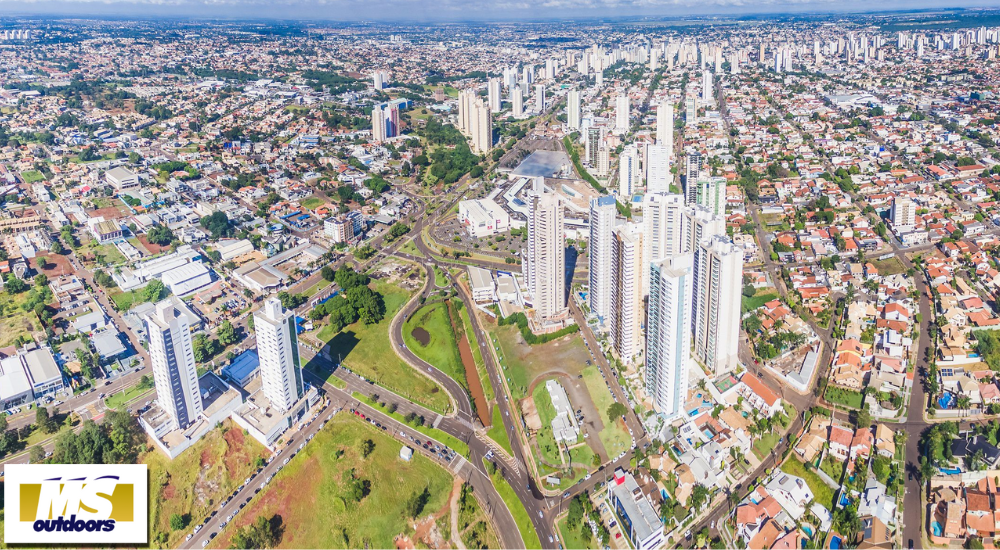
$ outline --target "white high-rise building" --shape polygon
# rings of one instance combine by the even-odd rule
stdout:
[[[670,169],[670,149],[665,145],[658,144],[648,146],[647,151],[646,173],[647,187],[647,193],[666,193],[670,191],[670,187],[673,178]]]
[[[154,381],[157,392],[157,403],[168,415],[171,423],[169,431],[176,429],[185,429],[197,420],[203,409],[190,328],[192,320],[182,311],[175,306],[172,300],[168,299],[157,303],[151,311],[143,315],[149,342],[149,351]]]
[[[643,212],[645,256],[647,262],[655,262],[670,256],[681,254],[688,251],[685,236],[685,213],[686,209],[683,195],[664,193],[647,193],[643,199]]]
[[[600,177],[607,177],[610,171],[610,150],[606,147],[601,147],[598,151],[598,155],[596,169],[596,174]]]
[[[612,260],[612,232],[615,225],[617,209],[615,198],[609,195],[591,199],[590,206],[588,255],[589,261],[589,282],[588,301],[591,311],[602,319],[608,316],[611,308]]]
[[[470,89],[460,90],[458,101],[458,129],[464,133],[468,134],[471,127],[471,114],[477,99],[475,91]]]
[[[630,124],[630,105],[628,96],[624,93],[616,96],[616,119],[615,132],[619,134],[625,134],[629,130]]]
[[[598,152],[601,147],[603,135],[603,127],[594,127],[592,126],[587,128],[585,142],[584,141],[586,162],[591,166],[596,166]]]
[[[916,223],[916,206],[912,199],[905,197],[895,197],[893,203],[891,210],[891,217],[894,230],[901,230],[905,231],[914,227]]]
[[[697,125],[697,113],[698,105],[696,96],[690,95],[685,100],[685,125],[690,127]]]
[[[372,111],[371,117],[372,129],[372,142],[382,142],[386,141],[387,137],[386,112],[381,106],[375,106]]]
[[[567,95],[567,125],[570,130],[578,130],[581,128],[580,123],[581,110],[580,99],[580,92],[577,90],[570,90]]]
[[[693,258],[690,253],[678,256],[673,256],[651,264],[646,353],[646,380],[647,392],[652,399],[655,409],[669,419],[682,415],[686,398],[691,357],[691,306],[693,283]]]
[[[613,234],[611,282],[612,294],[609,318],[612,344],[618,356],[623,363],[632,364],[641,351],[641,324],[643,320],[643,258],[643,237],[641,225],[632,223],[626,223],[615,228]]]
[[[704,71],[702,81],[702,99],[705,104],[709,105],[714,103],[714,98],[713,75],[710,71]]]
[[[513,86],[511,90],[512,115],[516,118],[522,117],[524,113],[523,100],[523,93],[520,86]]]
[[[687,155],[685,159],[685,177],[684,181],[685,187],[684,191],[688,204],[697,204],[698,192],[697,182],[700,177],[701,165],[701,155],[697,152],[692,152]]]
[[[523,273],[536,315],[543,322],[560,317],[566,313],[565,276],[565,237],[563,215],[563,206],[557,194],[544,192],[543,178],[538,177],[534,182],[533,189],[528,195],[527,238],[527,248],[524,254]]]
[[[724,216],[715,214],[703,206],[688,207],[684,212],[684,234],[683,238],[684,242],[682,250],[694,254],[697,250],[700,243],[707,239],[711,239],[717,236],[726,237],[726,221]]]
[[[544,112],[545,108],[545,85],[539,84],[534,86],[535,94],[535,103],[538,114]]]
[[[534,65],[527,65],[523,67],[523,74],[522,81],[527,85],[531,85],[534,81]]]
[[[657,105],[656,112],[656,122],[657,126],[656,135],[656,145],[665,145],[672,155],[673,145],[673,105],[669,101],[665,101]]]
[[[289,411],[304,394],[304,386],[300,363],[294,311],[285,311],[280,301],[276,298],[270,298],[264,303],[263,307],[253,314],[263,392],[272,405],[283,411]]]
[[[489,106],[480,99],[475,99],[472,104],[469,115],[469,126],[468,133],[470,137],[472,152],[480,155],[489,151],[492,147],[493,132],[492,121],[492,117]]]
[[[499,113],[502,109],[501,82],[499,78],[490,78],[487,85],[488,93],[488,101],[490,109],[493,113]]]
[[[726,237],[717,236],[700,242],[695,255],[694,308],[694,354],[715,377],[735,370],[738,363],[739,329],[741,314],[741,302],[743,251]]]
[[[381,70],[376,70],[373,74],[373,86],[375,90],[381,90],[385,89],[387,76],[385,72]]]
[[[724,215],[726,203],[726,187],[727,181],[724,177],[714,176],[712,177],[705,177],[696,179],[696,204],[703,206],[718,215]]]
[[[619,158],[619,171],[618,194],[619,201],[626,203],[630,201],[635,192],[635,187],[637,183],[639,171],[639,161],[637,148],[633,143],[625,147]]]

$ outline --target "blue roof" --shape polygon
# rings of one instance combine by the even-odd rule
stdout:
[[[231,379],[237,381],[243,380],[259,368],[260,361],[256,350],[248,350],[233,359],[232,363],[222,369],[222,373]]]

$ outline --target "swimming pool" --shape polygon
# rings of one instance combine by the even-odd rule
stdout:
[[[813,532],[810,526],[803,526],[802,529],[810,538],[813,536]]]
[[[849,505],[850,501],[845,493],[841,493],[839,502],[841,506],[845,506]]]
[[[954,403],[954,399],[951,394],[946,393],[942,397],[938,399],[938,404],[941,409],[947,409],[951,408],[952,404]]]
[[[839,550],[841,547],[841,539],[837,536],[833,536],[830,541],[830,549],[833,550]]]
[[[934,536],[942,536],[943,532],[942,524],[939,522],[936,521],[932,522],[932,531]]]

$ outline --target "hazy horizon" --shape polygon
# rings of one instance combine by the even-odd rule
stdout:
[[[358,0],[293,0],[275,3],[262,0],[0,0],[6,17],[136,17],[251,20],[257,19],[356,22],[451,22],[540,21],[558,19],[596,19],[648,17],[652,18],[721,16],[727,17],[773,15],[870,14],[940,9],[990,8],[1000,7],[986,0],[961,0],[945,4],[939,0],[888,0],[876,10],[869,3],[858,1],[838,2],[831,0],[766,0],[751,3],[746,0],[544,0],[540,2],[513,0],[485,3],[460,0],[392,0],[381,2],[366,2]]]

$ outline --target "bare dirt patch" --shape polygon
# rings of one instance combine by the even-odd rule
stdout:
[[[149,241],[146,235],[138,235],[137,238],[144,248],[154,255],[161,253],[165,250],[169,250],[170,246],[169,245],[163,246],[153,243]]]

